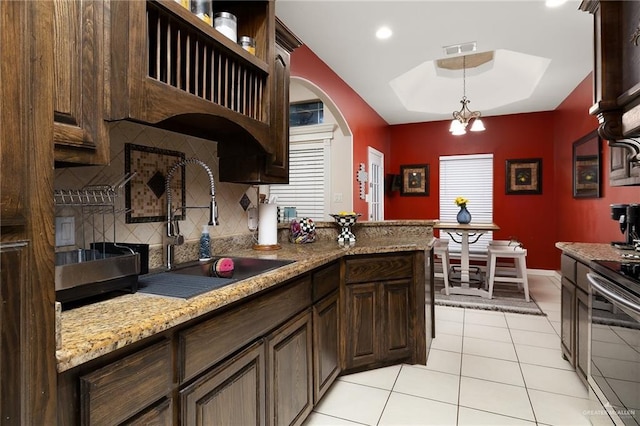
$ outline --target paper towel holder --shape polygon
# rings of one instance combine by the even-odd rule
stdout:
[[[255,250],[266,251],[278,250],[282,248],[280,244],[267,245],[255,244],[251,247]]]

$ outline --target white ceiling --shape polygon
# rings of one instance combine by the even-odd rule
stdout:
[[[421,0],[405,1],[359,0],[276,0],[276,14],[305,44],[390,124],[397,124],[451,119],[452,111],[459,110],[463,91],[462,71],[435,69],[435,60],[446,58],[443,46],[476,41],[478,52],[497,51],[493,62],[466,71],[466,93],[471,110],[481,110],[483,117],[510,114],[554,110],[591,71],[593,66],[593,18],[589,13],[578,10],[579,0],[571,0],[557,8],[547,8],[543,0],[463,1],[452,0],[442,1]],[[382,24],[390,27],[394,34],[387,40],[377,40],[374,33]]]

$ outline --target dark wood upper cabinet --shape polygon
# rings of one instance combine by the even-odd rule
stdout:
[[[281,23],[276,21],[274,0],[250,1],[213,1],[213,12],[225,11],[237,16],[237,37],[248,35],[256,41],[255,54],[250,53],[173,0],[121,1],[98,0],[88,1],[55,0],[55,80],[54,101],[56,164],[63,166],[71,164],[109,164],[109,121],[127,120],[217,142],[221,181],[252,183],[288,183],[288,154],[289,54],[302,43]]]
[[[104,36],[106,3],[102,1],[83,1],[55,0],[54,4],[54,135],[55,159],[58,164],[109,164],[108,128],[104,118],[105,75],[104,58]]]
[[[610,184],[614,186],[627,185],[640,185],[640,92],[640,1],[617,1],[583,0],[579,9],[594,14],[594,97],[594,104],[590,110],[591,114],[597,116],[600,124],[598,130],[601,137],[609,142],[611,149]]]
[[[219,145],[220,167],[220,180],[224,181],[248,183],[288,183],[289,157],[289,93],[290,71],[290,54],[303,43],[280,21],[276,18],[276,42],[273,60],[271,65],[270,94],[272,101],[272,107],[270,113],[270,146],[263,153],[255,152],[248,152],[237,145]]]

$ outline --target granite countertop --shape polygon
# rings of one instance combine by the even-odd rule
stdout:
[[[637,262],[640,260],[627,259],[623,258],[623,253],[640,254],[640,253],[628,250],[621,250],[614,247],[608,243],[593,243],[571,242],[557,242],[555,246],[564,252],[585,262],[596,260],[626,261]]]
[[[281,243],[281,250],[265,251],[242,248],[226,252],[225,256],[294,260],[295,262],[276,269],[187,300],[141,293],[129,294],[62,312],[58,320],[59,329],[56,355],[58,372],[62,372],[135,342],[161,332],[281,283],[346,255],[354,255],[423,250],[428,250],[433,241],[431,229],[432,222],[410,223],[416,226],[428,226],[429,233],[412,234],[406,232],[402,235],[389,235],[385,227],[358,239],[356,246],[348,248],[339,247],[335,240],[318,241],[310,244]],[[392,227],[398,224],[390,223]]]

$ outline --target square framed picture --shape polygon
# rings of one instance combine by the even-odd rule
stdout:
[[[429,164],[423,164],[421,165],[401,165],[401,179],[402,181],[400,189],[400,194],[403,196],[429,196]]]
[[[167,200],[165,184],[168,173],[177,162],[185,160],[185,153],[127,143],[125,147],[125,174],[136,173],[134,177],[126,184],[125,191],[126,223],[139,223],[162,222],[167,220]],[[172,199],[177,207],[186,205],[185,178],[185,169],[181,166],[181,170],[175,172],[172,179]],[[176,214],[177,220],[184,220],[183,214]]]
[[[518,195],[521,194],[542,194],[542,158],[535,158],[533,159],[518,159],[506,160],[506,194]]]
[[[573,145],[573,198],[598,198],[600,195],[600,158],[601,142],[596,130],[575,141]]]

